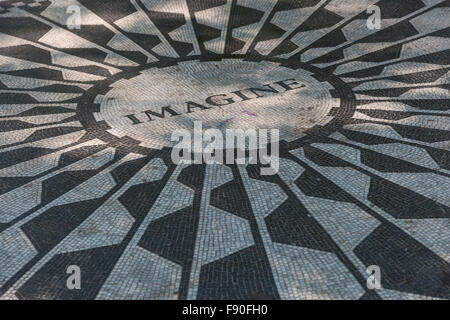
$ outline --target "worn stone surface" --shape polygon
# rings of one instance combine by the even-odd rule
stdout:
[[[291,0],[107,0],[0,0],[0,299],[443,299],[450,299],[450,0],[330,0],[295,1]],[[173,164],[170,155],[170,134],[177,129],[193,130],[193,122],[201,120],[205,129],[278,129],[280,133],[280,170],[275,176],[260,175],[260,164]],[[382,290],[371,290],[366,286],[368,266],[380,266]],[[81,290],[67,289],[67,268],[73,264],[81,268]],[[381,30],[367,28],[367,8],[375,4],[381,8]],[[71,29],[69,6],[80,8],[80,29]]]

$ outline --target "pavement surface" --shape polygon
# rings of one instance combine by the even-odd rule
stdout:
[[[0,299],[450,299],[450,1],[440,0],[70,0],[0,1]],[[262,164],[174,164],[171,155],[171,134],[179,128],[192,132],[194,121],[201,121],[205,129],[279,129],[279,171],[274,175],[261,175]],[[368,270],[379,270],[381,289],[371,288]],[[376,20],[378,7],[382,20]],[[75,288],[80,274],[80,289]]]

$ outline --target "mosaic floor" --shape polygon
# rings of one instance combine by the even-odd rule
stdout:
[[[27,0],[0,2],[0,299],[450,299],[450,1],[446,0]],[[190,129],[197,119],[210,128],[275,128],[280,130],[280,163],[277,175],[262,175],[258,164],[173,164],[169,134],[178,128]],[[81,269],[81,289],[69,290],[67,267],[75,265]],[[379,266],[382,290],[367,287],[367,267]],[[367,27],[372,4],[381,8],[381,29]],[[286,91],[287,79],[296,79],[303,87]],[[214,95],[216,107],[205,107],[205,99]],[[71,20],[78,11],[80,28],[73,28]],[[171,106],[164,116],[150,109]],[[233,92],[233,105],[219,98]],[[180,111],[188,100],[194,103],[186,112]]]

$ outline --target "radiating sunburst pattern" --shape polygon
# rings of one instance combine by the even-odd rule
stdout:
[[[407,299],[450,298],[450,0],[40,0],[0,1],[0,299]],[[281,130],[280,171],[274,176],[261,176],[259,165],[174,165],[170,157],[170,147],[160,142],[171,129],[190,127],[195,117],[216,127],[220,118],[236,126],[258,124]],[[146,103],[160,102],[179,94],[182,103],[186,89],[215,94],[268,83],[264,76],[284,73],[299,76],[310,86],[302,98],[315,107],[297,109],[299,101],[285,97],[262,98],[248,103],[156,121],[144,135],[131,133],[112,119],[111,112]],[[65,284],[69,265],[81,267],[81,290],[69,290]],[[366,269],[372,265],[380,266],[382,290],[368,289]],[[381,29],[367,28],[368,8],[376,4],[381,10]],[[70,6],[80,9],[80,29],[68,25]],[[151,75],[155,81],[147,83],[142,75]]]

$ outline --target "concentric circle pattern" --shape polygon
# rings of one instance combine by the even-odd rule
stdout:
[[[0,299],[450,299],[450,0],[9,0],[0,2]],[[192,130],[194,121],[201,121],[206,129],[278,129],[280,133],[280,166],[277,175],[261,176],[259,164],[175,164],[171,159],[171,133],[178,129]],[[81,269],[81,288],[71,290],[67,285],[69,265]],[[368,284],[368,267],[379,266],[382,288],[375,290]],[[381,9],[380,28],[369,28],[372,4]]]

